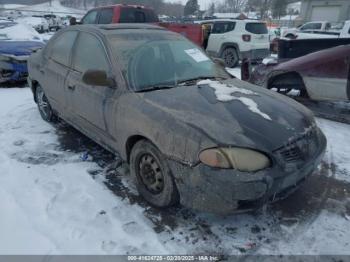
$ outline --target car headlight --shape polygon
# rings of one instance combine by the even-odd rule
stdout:
[[[228,169],[236,169],[243,172],[255,172],[267,168],[271,166],[271,161],[267,156],[262,153],[253,150],[242,148],[215,148],[202,151],[199,155],[200,161],[206,165],[213,167]]]

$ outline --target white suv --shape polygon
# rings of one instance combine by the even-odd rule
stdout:
[[[205,42],[205,47],[209,56],[218,57],[224,59],[227,67],[235,67],[239,61],[245,58],[248,58],[253,61],[261,60],[270,55],[270,49],[269,36],[266,24],[263,22],[255,20],[244,20],[222,19],[212,20],[202,21],[201,23],[203,27],[209,29],[209,33],[208,38]]]

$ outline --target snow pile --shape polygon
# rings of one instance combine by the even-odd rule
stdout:
[[[253,96],[257,94],[249,90],[222,83],[218,81],[214,81],[209,79],[207,80],[203,80],[199,82],[198,81],[198,85],[208,85],[214,89],[218,100],[223,102],[234,101],[232,100],[237,100],[241,102],[245,105],[247,106],[250,111],[259,115],[268,120],[272,120],[269,116],[261,111],[258,107],[257,103],[251,99],[246,97],[236,96],[232,95],[234,94],[238,94],[249,95]]]
[[[267,65],[276,64],[278,63],[275,57],[266,57],[268,58],[264,58],[262,62],[262,64]]]
[[[2,210],[0,218],[0,254],[129,254],[160,254],[175,253],[173,249],[169,248],[159,239],[159,235],[154,231],[150,222],[144,218],[143,213],[144,209],[137,205],[131,205],[128,201],[117,197],[102,183],[94,179],[88,172],[99,168],[95,163],[81,160],[79,154],[58,150],[59,143],[53,126],[44,122],[40,117],[32,97],[30,89],[0,89],[1,94],[0,113],[1,120],[0,133],[0,164],[1,168],[0,179],[0,210]]]
[[[63,13],[62,16],[65,16],[64,12],[65,13],[73,15],[77,15],[83,16],[86,12],[86,11],[78,9],[66,7],[61,4],[59,0],[54,0],[50,3],[51,2],[46,2],[41,4],[24,6],[23,6],[17,9],[20,11],[27,11],[29,14],[31,10],[32,11],[38,12],[51,13],[51,12],[55,13],[59,12]]]
[[[49,25],[46,19],[39,17],[21,17],[16,19],[16,22],[27,24],[33,27],[40,25],[43,25],[47,27],[47,29]]]
[[[331,121],[323,119],[318,119],[317,121],[319,126],[325,134],[327,138],[328,146],[327,144],[326,158],[331,162],[336,163],[336,168],[340,171],[336,173],[336,177],[338,180],[342,180],[350,182],[350,141],[349,137],[350,133],[349,129],[349,125],[338,123]]]
[[[42,42],[43,40],[39,34],[30,26],[26,24],[22,23],[14,23],[13,25],[6,27],[0,29],[0,40],[4,40],[23,41],[38,41]]]

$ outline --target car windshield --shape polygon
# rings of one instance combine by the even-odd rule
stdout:
[[[145,91],[154,88],[158,89],[175,87],[187,81],[193,81],[197,79],[210,78],[229,78],[230,76],[226,73],[224,69],[217,65],[211,60],[206,55],[200,48],[180,35],[158,31],[145,30],[146,32],[142,31],[134,32],[129,31],[110,36],[109,40],[120,65],[124,76],[130,87],[136,91]]]

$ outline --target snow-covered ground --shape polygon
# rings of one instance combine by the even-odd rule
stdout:
[[[33,5],[19,5],[7,4],[3,5],[3,8],[8,9],[16,9],[19,11],[26,13],[33,14],[38,14],[35,12],[39,12],[52,13],[50,12],[56,13],[58,12],[70,14],[83,15],[87,12],[86,11],[78,9],[66,7],[61,4],[59,0],[55,0],[46,2],[41,4]]]
[[[107,152],[90,140],[64,123],[53,125],[45,123],[40,117],[29,88],[0,88],[0,170],[0,254],[199,254],[350,254],[350,166],[350,154],[349,125],[318,119],[319,124],[327,136],[329,144],[327,153],[319,171],[309,178],[298,191],[287,199],[267,206],[265,210],[257,213],[234,215],[226,217],[198,213],[182,208],[159,210],[149,207],[138,195],[128,179],[126,167],[118,168],[117,172],[113,171],[114,156]]]

